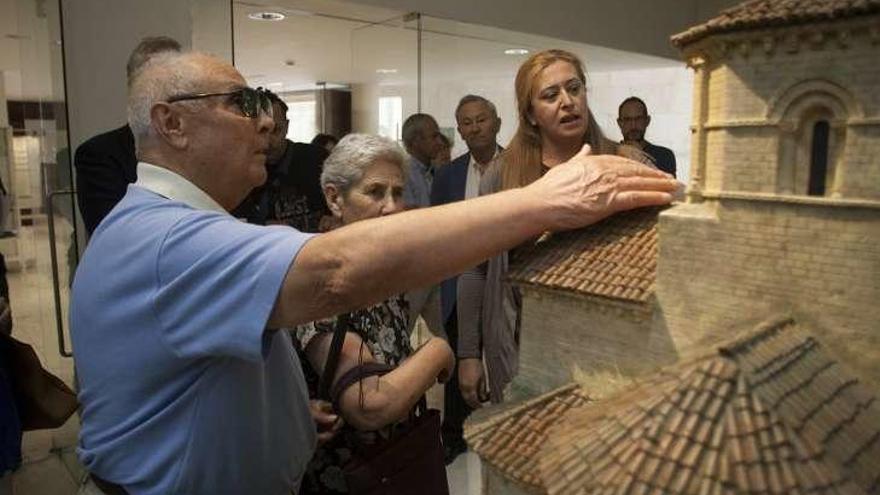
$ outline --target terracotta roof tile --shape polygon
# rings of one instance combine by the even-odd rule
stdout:
[[[833,20],[880,13],[880,0],[750,0],[722,11],[719,16],[671,37],[672,43],[679,47],[689,44],[712,34],[779,26],[786,26]]]
[[[656,275],[657,251],[657,217],[662,208],[646,208],[634,211],[619,213],[587,228],[555,234],[535,244],[519,248],[513,252],[509,274],[511,281],[522,285],[543,287],[584,294],[642,303],[647,302],[652,294]]]
[[[570,412],[549,435],[547,444],[538,457],[542,479],[554,479],[554,466],[575,466],[572,458],[589,467],[563,483],[546,483],[547,494],[602,493],[632,494],[647,490],[665,493],[739,493],[772,494],[792,493],[843,494],[880,493],[880,405],[872,392],[827,356],[818,342],[787,320],[763,327],[721,348],[717,353],[679,365],[620,396]]]
[[[583,493],[770,494],[880,494],[880,402],[875,394],[825,353],[820,343],[790,320],[779,320],[759,328],[705,356],[663,370],[609,400],[588,403],[585,393],[573,385],[550,393],[478,425],[471,425],[465,434],[475,451],[509,478],[535,492],[555,494]]]
[[[478,424],[467,423],[465,427],[465,438],[472,449],[478,453],[506,476],[534,490],[541,486],[535,461],[535,457],[546,440],[547,430],[572,409],[585,405],[590,400],[585,392],[577,385],[569,385],[526,402]],[[572,458],[570,473],[574,473],[585,466]]]

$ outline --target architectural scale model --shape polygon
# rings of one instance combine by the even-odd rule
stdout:
[[[558,234],[512,254],[510,277],[522,289],[524,305],[520,368],[509,395],[527,402],[492,416],[478,414],[468,426],[467,440],[484,461],[487,493],[755,493],[880,493],[880,418],[876,391],[880,389],[880,51],[880,0],[750,0],[671,38],[695,73],[691,172],[686,201],[664,210],[650,209],[617,215],[581,231]],[[588,388],[568,384],[577,372],[614,374],[636,381],[633,387],[598,401]]]

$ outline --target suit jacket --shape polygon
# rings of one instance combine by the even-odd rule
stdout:
[[[137,178],[136,170],[137,162],[133,135],[129,126],[125,126],[93,137],[79,146],[74,157],[74,165],[76,169],[77,200],[87,231],[90,236],[98,225],[126,193],[128,184],[135,182]]]
[[[465,153],[444,166],[439,167],[435,173],[431,194],[431,205],[434,206],[463,200],[466,188],[468,167],[470,160],[470,153]],[[442,316],[444,324],[449,318],[455,305],[457,296],[457,276],[443,281],[441,285],[441,300]]]

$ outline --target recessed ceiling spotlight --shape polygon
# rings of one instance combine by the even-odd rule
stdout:
[[[394,74],[398,72],[398,70],[396,69],[389,69],[379,68],[381,69],[376,69],[376,73],[383,74]]]
[[[262,21],[279,21],[285,19],[285,15],[279,12],[257,12],[247,15],[250,19]]]
[[[510,48],[512,49],[508,49],[504,50],[504,54],[509,55],[525,55],[529,53],[529,50],[521,48]]]

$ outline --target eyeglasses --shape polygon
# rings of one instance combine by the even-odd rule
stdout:
[[[167,99],[168,104],[181,101],[192,100],[221,96],[230,96],[232,102],[238,106],[244,116],[251,118],[258,118],[260,111],[268,116],[272,117],[272,104],[266,91],[260,87],[256,89],[248,87],[244,87],[233,91],[213,93],[204,93],[186,94],[173,96]]]

